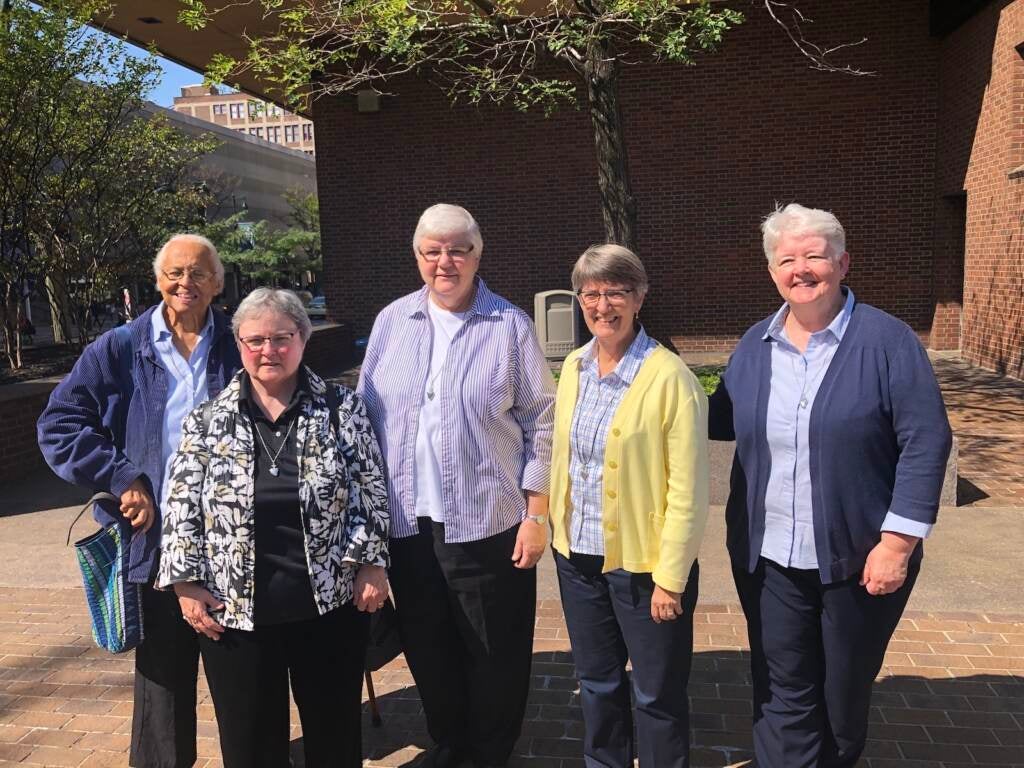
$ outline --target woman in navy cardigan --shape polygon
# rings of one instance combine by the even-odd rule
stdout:
[[[785,303],[774,315],[756,324],[741,338],[710,404],[710,438],[737,441],[727,506],[727,540],[737,589],[748,624],[754,694],[754,749],[760,768],[852,767],[865,746],[871,687],[919,571],[921,544],[935,522],[951,437],[942,397],[926,354],[913,331],[898,319],[859,301],[841,282],[850,267],[843,228],[831,213],[792,204],[769,215],[762,227],[769,272]]]

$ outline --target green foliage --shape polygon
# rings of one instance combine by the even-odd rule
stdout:
[[[539,108],[549,114],[562,104],[577,104],[588,72],[587,52],[599,49],[604,60],[625,65],[646,61],[670,61],[692,64],[698,52],[716,50],[728,29],[743,21],[742,15],[717,3],[668,0],[552,0],[537,14],[524,15],[514,0],[423,0],[351,0],[341,3],[284,3],[279,0],[239,0],[229,5],[209,0],[181,0],[180,21],[193,29],[205,27],[226,7],[255,4],[261,11],[269,33],[252,37],[246,55],[237,61],[218,55],[211,63],[208,79],[220,82],[250,70],[300,108],[310,96],[369,88],[386,89],[390,79],[412,72],[431,79],[453,97],[475,102],[507,103],[521,110]]]
[[[4,51],[0,73],[0,287],[19,285],[25,278],[46,276],[65,324],[73,316],[83,343],[89,339],[90,321],[85,309],[94,301],[105,301],[119,285],[147,275],[152,255],[168,230],[195,224],[205,206],[204,196],[188,176],[191,163],[214,146],[212,140],[187,137],[144,110],[144,97],[157,82],[159,69],[155,59],[132,57],[123,43],[105,36],[89,35],[84,22],[102,16],[110,7],[102,0],[56,0],[39,9],[25,0],[12,0],[0,14],[0,51]]]
[[[701,366],[692,368],[691,370],[697,378],[706,394],[710,396],[718,386],[724,366]]]
[[[285,198],[289,204],[291,225],[284,228],[276,227],[264,220],[253,222],[245,222],[246,212],[240,212],[226,218],[207,223],[200,231],[215,244],[225,264],[238,265],[243,274],[250,276],[261,283],[276,284],[283,278],[297,279],[304,271],[320,271],[322,267],[322,253],[320,239],[318,202],[315,195],[296,190],[285,193]]]

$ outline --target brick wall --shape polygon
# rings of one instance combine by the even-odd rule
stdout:
[[[1022,379],[1024,373],[1024,179],[1011,173],[1024,165],[1024,59],[1017,47],[1024,45],[1024,0],[995,1],[943,41],[941,53],[937,185],[939,195],[966,195],[966,225],[964,254],[963,311],[961,347],[966,358],[978,364]]]
[[[307,343],[302,361],[320,375],[329,377],[333,376],[351,365],[353,358],[353,339],[348,327],[342,324],[332,324],[313,327],[313,334]]]
[[[758,222],[778,202],[796,201],[833,210],[847,228],[853,263],[849,281],[860,298],[898,315],[927,340],[935,314],[933,246],[936,213],[934,183],[939,40],[929,36],[927,0],[803,0],[799,8],[814,20],[813,39],[827,44],[868,37],[852,54],[853,64],[878,73],[876,77],[854,77],[811,71],[784,34],[755,5],[741,4],[749,20],[729,35],[724,50],[691,66],[632,67],[623,77],[621,94],[639,222],[639,247],[653,286],[642,315],[650,331],[688,351],[729,350],[746,327],[774,310],[779,302],[759,246]],[[425,207],[440,200],[465,205],[479,219],[486,244],[480,274],[497,291],[531,312],[534,292],[568,286],[571,264],[587,245],[602,240],[592,135],[586,111],[565,110],[551,119],[493,108],[451,107],[445,97],[418,80],[394,84],[379,113],[357,114],[353,97],[326,98],[317,103],[318,171],[329,307],[359,335],[366,333],[381,306],[420,285],[409,242],[418,216]]]
[[[0,389],[0,486],[22,476],[27,472],[44,464],[36,439],[36,422],[47,402],[50,393],[57,383],[53,381],[6,385]]]

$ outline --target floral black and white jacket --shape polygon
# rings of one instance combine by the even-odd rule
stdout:
[[[164,510],[157,586],[164,588],[180,582],[199,582],[226,606],[218,619],[225,627],[252,631],[255,554],[253,508],[255,449],[252,423],[239,405],[241,372],[211,403],[208,432],[204,427],[201,406],[184,420],[182,439],[171,466],[169,495]],[[348,388],[338,387],[337,435],[333,429],[325,395],[327,384],[306,368],[311,396],[304,400],[296,423],[299,467],[299,495],[307,561],[315,602],[321,616],[352,599],[355,572],[362,563],[388,567],[388,501],[382,458],[362,401]]]

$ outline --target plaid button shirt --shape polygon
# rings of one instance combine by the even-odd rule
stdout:
[[[599,376],[594,339],[587,344],[579,360],[579,396],[574,410],[570,438],[570,469],[572,511],[570,522],[570,550],[581,554],[604,555],[602,519],[602,496],[604,456],[609,426],[622,399],[649,354],[657,345],[642,328],[614,370],[603,378]]]

